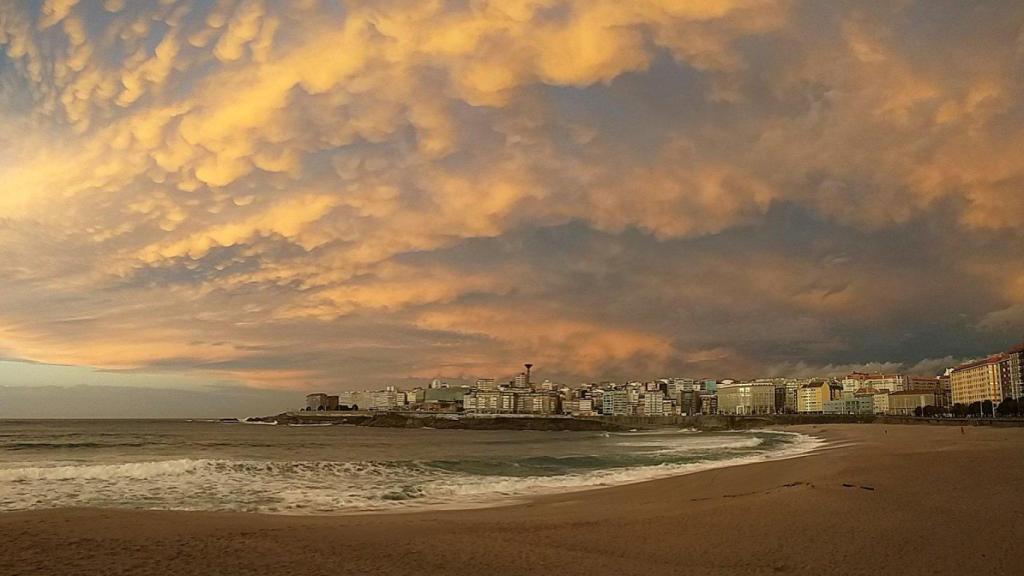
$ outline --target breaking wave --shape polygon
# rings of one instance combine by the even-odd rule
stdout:
[[[515,498],[639,482],[727,466],[801,455],[817,447],[821,441],[804,435],[775,432],[749,437],[684,435],[622,435],[615,445],[629,447],[629,451],[561,456],[534,456],[504,460],[480,458],[421,461],[275,461],[186,458],[139,462],[88,464],[5,465],[0,471],[0,510],[78,506],[194,510],[226,510],[290,514],[323,514],[402,509],[421,506],[474,507],[499,504]]]

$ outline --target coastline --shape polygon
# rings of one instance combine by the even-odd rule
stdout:
[[[868,414],[862,415],[789,414],[737,415],[608,416],[526,415],[393,412],[308,412],[298,411],[268,416],[247,418],[245,423],[310,426],[342,425],[391,428],[415,428],[491,430],[582,431],[627,431],[632,429],[687,428],[704,431],[748,430],[800,426],[850,424],[955,426],[1024,427],[1024,418],[974,418],[922,417]]]
[[[726,574],[864,574],[869,573],[960,574],[966,566],[983,566],[988,574],[1013,574],[1020,567],[1015,548],[1024,536],[1024,503],[1019,496],[1019,480],[1024,477],[1024,431],[1014,428],[857,425],[785,427],[825,439],[831,446],[802,457],[738,465],[638,483],[540,497],[502,507],[337,516],[287,516],[218,512],[168,512],[67,509],[0,513],[0,530],[9,537],[0,540],[0,575],[85,573],[124,574],[506,574],[703,573]]]

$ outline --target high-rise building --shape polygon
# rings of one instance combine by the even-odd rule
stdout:
[[[525,392],[515,395],[515,413],[543,415],[555,414],[560,411],[559,395],[548,392]]]
[[[822,413],[824,410],[824,403],[828,401],[841,397],[843,386],[824,380],[819,380],[804,385],[800,388],[798,398],[798,412],[805,413]]]
[[[512,413],[515,407],[513,398],[514,394],[510,391],[502,390],[484,390],[478,389],[467,392],[463,398],[464,411],[471,413],[495,414]]]
[[[961,365],[952,370],[950,377],[952,403],[957,404],[970,404],[976,402],[983,402],[987,400],[997,404],[1005,397],[1009,395],[1010,389],[1010,381],[1004,381],[1005,368],[1003,364],[1007,359],[1007,354],[998,354],[981,360]]]
[[[496,379],[492,378],[482,378],[476,380],[475,387],[481,390],[496,390],[497,386]]]
[[[1006,392],[1008,397],[1020,400],[1024,395],[1024,343],[1017,346],[1005,353],[1005,357],[1001,363],[1001,377],[1007,388]]]
[[[603,395],[602,402],[602,415],[632,415],[633,413],[628,390],[606,390]]]
[[[718,398],[716,393],[708,392],[704,391],[699,393],[699,402],[700,404],[699,413],[704,415],[717,414],[718,412]]]
[[[681,413],[685,415],[695,415],[701,413],[701,398],[702,392],[699,390],[688,390],[680,392],[679,408]]]
[[[656,390],[654,391],[647,391],[642,395],[639,407],[642,415],[649,416],[661,416],[671,413],[671,403],[666,399],[661,391]]]
[[[799,396],[799,391],[802,386],[810,382],[808,379],[796,379],[790,378],[785,380],[785,400],[784,411],[788,413],[794,413],[798,412]]]

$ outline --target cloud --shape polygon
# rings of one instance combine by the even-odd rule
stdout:
[[[518,2],[365,1],[276,3],[255,1],[159,2],[4,4],[0,13],[0,234],[4,347],[19,358],[119,369],[199,372],[270,387],[337,382],[351,386],[449,370],[468,376],[492,374],[529,356],[564,378],[693,370],[751,375],[780,366],[797,372],[887,358],[905,367],[934,356],[969,357],[1020,327],[1021,279],[1006,270],[1021,247],[1024,116],[1019,79],[1021,15],[1012,2],[994,2],[985,10],[945,3],[847,3],[826,6],[788,0],[667,1],[537,0]]]
[[[44,29],[59,23],[65,18],[78,3],[78,0],[46,0],[41,7],[42,17],[39,22],[39,28]]]
[[[839,365],[835,364],[819,365],[812,365],[801,362],[793,364],[783,364],[770,367],[767,371],[769,375],[775,376],[805,378],[820,377],[841,377],[854,372],[892,374],[906,374],[916,376],[939,376],[947,369],[961,364],[964,360],[948,356],[941,358],[927,358],[914,363],[890,362],[880,361]]]

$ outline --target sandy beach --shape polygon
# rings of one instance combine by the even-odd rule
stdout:
[[[829,447],[810,456],[720,469],[645,483],[545,497],[525,503],[486,509],[327,517],[299,517],[219,513],[120,511],[84,509],[15,512],[0,514],[0,574],[204,574],[465,574],[470,575],[575,574],[1020,574],[1024,568],[1018,546],[1024,538],[1024,429],[924,426],[832,425],[788,429],[824,437]]]

